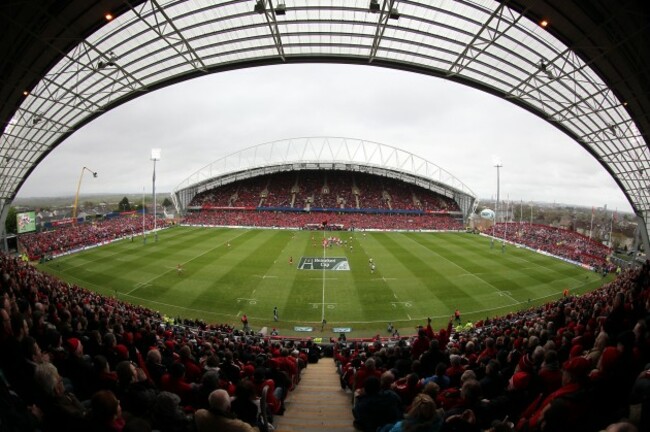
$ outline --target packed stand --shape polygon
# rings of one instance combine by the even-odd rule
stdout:
[[[335,208],[362,208],[366,209],[438,211],[459,211],[459,207],[453,199],[441,196],[432,191],[409,185],[394,179],[379,177],[367,174],[332,171],[319,171],[308,170],[295,172],[271,174],[240,181],[199,193],[188,204],[188,208],[247,207]],[[361,203],[357,207],[357,197]]]
[[[263,207],[292,207],[292,195],[291,191],[294,183],[294,178],[287,173],[284,173],[280,175],[269,176],[268,180],[265,181],[266,187],[265,186],[266,196],[262,204]]]
[[[20,245],[30,259],[34,260],[46,256],[56,256],[68,252],[126,237],[141,234],[143,229],[143,220],[141,216],[127,216],[125,217],[118,217],[106,220],[74,224],[56,228],[52,230],[20,235],[19,240]],[[144,223],[146,232],[152,230],[154,226],[153,216],[146,215]],[[169,220],[157,220],[157,226],[161,228],[169,224]]]
[[[517,313],[476,323],[472,330],[453,333],[452,324],[460,324],[460,314],[450,319],[448,327],[434,332],[429,321],[414,337],[388,343],[378,336],[374,342],[362,343],[337,342],[334,353],[343,388],[354,392],[355,428],[366,432],[415,430],[434,431],[509,431],[588,432],[604,430],[650,431],[650,263],[646,262],[642,268],[627,270],[612,282],[593,292],[580,296],[567,296],[558,301]]]
[[[177,325],[166,324],[162,316],[156,312],[93,293],[39,272],[29,264],[13,257],[0,254],[0,311],[3,321],[0,334],[0,423],[3,431],[87,431],[158,430],[162,432],[209,431],[212,424],[237,425],[238,430],[251,430],[258,425],[261,404],[265,404],[271,416],[283,414],[286,395],[298,384],[301,370],[320,358],[320,348],[310,342],[275,342],[249,329],[237,330],[228,325],[207,325],[203,322],[177,319]],[[259,399],[265,386],[267,390],[265,402]]]
[[[579,233],[560,228],[543,225],[524,223],[497,223],[494,230],[494,236],[498,238],[505,238],[510,241],[522,244],[536,250],[539,250],[577,262],[594,267],[605,267],[609,266],[607,259],[611,252],[608,247]],[[492,234],[491,229],[487,234]]]
[[[191,212],[184,218],[182,223],[190,225],[215,226],[273,227],[302,229],[308,226],[316,225],[321,226],[325,220],[328,226],[341,226],[345,229],[412,230],[463,230],[462,222],[450,216],[425,214],[421,215],[379,214],[355,213],[290,212],[248,211],[222,210],[210,210],[212,211]]]

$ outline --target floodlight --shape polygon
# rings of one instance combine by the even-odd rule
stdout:
[[[400,15],[400,14],[397,8],[396,7],[392,7],[389,13],[389,18],[391,19],[395,19],[395,20],[399,19]]]
[[[278,15],[286,15],[286,5],[284,1],[282,0],[280,0],[277,5],[275,9],[275,14]]]
[[[265,1],[263,0],[257,0],[255,5],[254,8],[254,12],[260,13],[261,14],[265,12]]]
[[[379,0],[371,0],[369,6],[369,11],[373,13],[376,13],[380,11],[380,9]]]
[[[151,150],[151,160],[156,161],[160,160],[161,158],[161,149],[159,148],[155,148]]]
[[[550,66],[543,58],[539,60],[538,66],[539,70],[545,73],[549,79],[553,79],[554,77]]]
[[[81,172],[78,183],[77,190],[75,196],[75,200],[73,206],[72,213],[73,223],[76,223],[77,212],[78,206],[78,201],[81,184],[84,172],[87,171],[93,174],[93,178],[97,178],[97,172],[95,172],[88,168],[84,166],[83,168],[82,166]]]
[[[111,51],[108,56],[108,60],[104,61],[100,60],[97,65],[97,70],[99,70],[103,69],[107,67],[117,66],[116,61],[119,58],[113,53],[115,52]]]

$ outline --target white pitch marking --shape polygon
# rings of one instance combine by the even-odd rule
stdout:
[[[181,263],[182,266],[194,260],[211,252],[219,247],[221,245],[218,245],[204,252],[185,262]],[[159,275],[155,276],[148,280],[143,283],[148,284],[154,280],[159,278],[177,267],[172,267]],[[129,295],[138,289],[137,285],[135,288],[124,294],[125,295]],[[234,237],[237,238],[245,234],[247,232],[245,231]],[[223,243],[220,244],[223,245]]]

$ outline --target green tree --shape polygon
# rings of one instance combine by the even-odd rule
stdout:
[[[6,220],[5,225],[6,232],[9,234],[16,234],[17,230],[16,211],[15,207],[10,207],[8,211]]]
[[[165,209],[172,206],[173,204],[169,198],[165,198],[161,205]]]
[[[118,211],[130,211],[131,209],[131,205],[127,197],[125,196],[118,204]]]

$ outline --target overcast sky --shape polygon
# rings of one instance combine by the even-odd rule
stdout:
[[[19,192],[18,197],[74,196],[82,166],[98,172],[97,179],[85,174],[80,194],[115,193],[151,193],[152,163],[150,159],[151,148],[161,148],[163,157],[157,164],[156,188],[158,193],[168,193],[191,174],[211,162],[249,146],[281,139],[311,136],[349,137],[387,144],[415,154],[445,169],[461,180],[483,200],[496,196],[496,161],[501,162],[501,199],[553,202],[631,211],[631,207],[609,174],[580,146],[548,123],[508,102],[482,92],[438,78],[375,67],[340,65],[285,65],[254,68],[214,74],[152,92],[107,113],[75,133],[48,156],[34,171]]]

